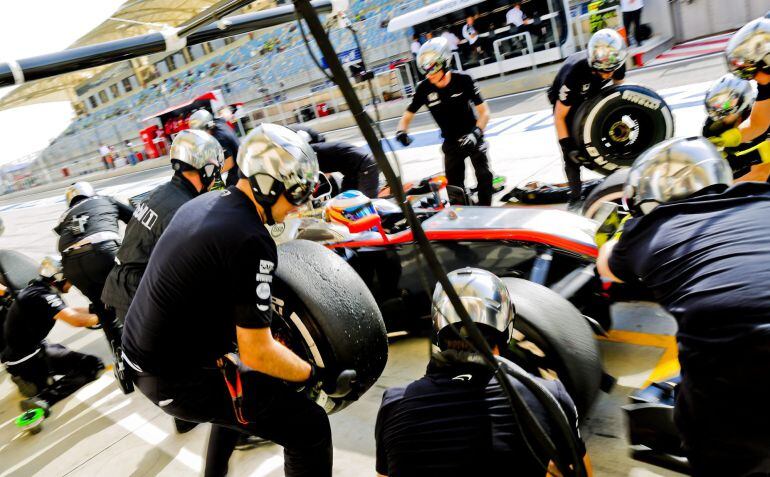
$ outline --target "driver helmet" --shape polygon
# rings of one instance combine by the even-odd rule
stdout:
[[[743,79],[753,79],[759,71],[770,73],[770,19],[765,16],[754,20],[745,25],[732,36],[727,44],[725,51],[728,69],[736,76]]]
[[[38,270],[38,274],[47,281],[55,283],[59,283],[64,281],[63,267],[61,261],[61,257],[58,255],[46,255],[41,262]]]
[[[368,216],[378,214],[370,198],[357,190],[349,190],[339,194],[328,202],[324,210],[324,217],[327,221],[337,223],[346,226],[356,221]]]
[[[224,151],[218,141],[212,136],[200,130],[188,129],[179,132],[172,142],[169,153],[173,169],[177,171],[193,170],[198,171],[204,187],[202,192],[206,191],[211,183],[217,178],[224,163]]]
[[[631,167],[624,187],[622,200],[625,208],[635,216],[648,214],[658,205],[686,198],[707,187],[717,184],[732,185],[732,172],[729,165],[712,143],[702,137],[672,138],[657,144],[638,157]]]
[[[449,68],[452,57],[451,47],[446,39],[441,37],[437,37],[429,40],[421,46],[416,57],[418,66],[421,72],[426,75],[430,75]]]
[[[95,191],[93,187],[89,182],[81,181],[82,182],[77,182],[69,186],[65,191],[65,198],[68,206],[72,206],[75,199],[80,198],[85,198],[92,197],[96,195]]]
[[[485,270],[467,267],[450,272],[447,277],[457,293],[463,305],[484,336],[490,339],[490,346],[496,345],[502,349],[507,347],[513,336],[513,327],[515,308],[507,288],[499,277]],[[432,321],[436,339],[436,345],[442,350],[446,350],[452,341],[456,342],[467,336],[467,332],[440,283],[436,287],[432,298],[433,306]]]
[[[204,109],[199,109],[194,112],[189,116],[188,120],[188,124],[191,129],[202,130],[211,129],[214,125],[214,117],[208,110]]]
[[[605,28],[600,30],[593,34],[589,41],[588,46],[589,65],[595,70],[601,72],[612,72],[620,68],[625,62],[627,56],[627,52],[624,40],[616,30],[609,28]]]
[[[707,92],[704,101],[708,116],[714,121],[719,121],[730,115],[736,114],[740,117],[745,112],[751,108],[755,100],[757,94],[749,81],[737,77],[731,74],[726,74],[714,83]]]
[[[262,123],[250,132],[241,143],[236,161],[242,176],[248,180],[256,201],[263,207],[268,219],[268,226],[273,224],[271,208],[283,193],[291,204],[297,206],[302,205],[310,199],[318,183],[319,167],[315,152],[305,139],[287,127],[270,123]]]

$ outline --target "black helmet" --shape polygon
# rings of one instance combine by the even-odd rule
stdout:
[[[736,114],[740,115],[746,110],[751,108],[756,98],[756,92],[749,81],[737,77],[731,74],[725,74],[710,87],[705,96],[704,101],[708,116],[714,121],[720,120],[731,114]]]
[[[770,72],[770,19],[765,16],[754,20],[745,25],[730,38],[725,50],[728,69],[737,76],[744,79],[753,79],[759,71]]]
[[[265,209],[269,226],[273,224],[271,209],[282,193],[292,205],[301,205],[309,200],[318,182],[319,168],[315,152],[304,138],[297,133],[286,127],[270,123],[263,123],[250,132],[243,141],[238,152],[237,162],[241,175],[248,179],[256,201]]]
[[[433,74],[439,71],[448,69],[451,63],[452,55],[451,48],[447,40],[441,37],[437,37],[429,40],[420,47],[416,58],[418,66],[421,72],[427,75]]]
[[[198,171],[203,187],[202,193],[207,190],[209,185],[217,178],[224,163],[224,151],[218,141],[212,136],[200,130],[188,129],[178,133],[172,143],[169,153],[174,170],[193,170]]]
[[[655,145],[637,158],[631,167],[624,187],[622,200],[625,208],[635,215],[646,215],[659,205],[685,198],[709,186],[717,184],[732,185],[732,172],[730,166],[711,142],[701,136],[700,137],[674,138]]]
[[[593,34],[589,41],[587,49],[588,49],[589,63],[592,69],[602,72],[612,72],[620,68],[624,63],[627,56],[627,52],[624,40],[614,29],[608,28],[600,30]]]
[[[76,198],[85,198],[92,197],[96,194],[94,188],[89,182],[81,181],[73,184],[68,187],[65,191],[65,198],[68,206],[71,206],[73,202]]]
[[[289,128],[297,133],[310,144],[313,144],[326,142],[325,136],[317,131],[311,127],[303,125],[293,125],[289,127]]]
[[[479,327],[484,335],[498,338],[491,345],[497,345],[504,349],[512,338],[515,309],[507,288],[501,279],[488,271],[476,268],[464,268],[450,272],[447,276],[471,318]],[[460,318],[455,311],[441,285],[437,283],[433,296],[433,325],[437,340],[438,348],[445,349],[447,340],[459,339],[452,327],[456,328],[464,335]]]

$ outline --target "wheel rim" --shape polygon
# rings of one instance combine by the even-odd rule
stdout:
[[[600,133],[597,147],[602,155],[612,157],[616,163],[623,162],[630,162],[656,141],[656,134],[652,124],[652,120],[647,111],[637,108],[627,108],[609,113],[601,122],[599,126]]]

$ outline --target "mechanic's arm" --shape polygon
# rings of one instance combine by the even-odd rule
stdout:
[[[397,131],[402,131],[406,132],[408,129],[415,115],[413,112],[407,110],[401,117],[397,126]]]
[[[476,126],[483,131],[485,130],[490,118],[490,111],[489,107],[485,101],[480,104],[475,106],[477,117]]]
[[[613,79],[613,84],[616,85],[620,85],[624,84],[625,80],[624,78],[620,79]]]
[[[566,118],[571,108],[571,106],[564,104],[561,100],[557,100],[554,112],[554,121],[557,132],[558,140],[564,139],[570,137],[569,129],[566,123]]]
[[[222,172],[227,172],[231,170],[234,167],[235,163],[233,156],[227,156],[224,161],[222,168]]]
[[[598,274],[604,279],[619,283],[623,283],[623,281],[613,274],[609,266],[609,261],[613,251],[618,242],[618,239],[612,239],[605,243],[599,250],[599,251],[596,263]]]
[[[742,138],[742,142],[749,142],[763,134],[770,126],[770,99],[756,102],[748,119],[742,124],[738,128],[741,133]]]
[[[118,209],[118,219],[127,225],[133,215],[134,211],[133,207],[122,202],[112,197],[113,204],[114,203]]]
[[[297,382],[303,382],[310,378],[311,366],[286,347],[275,340],[269,327],[259,328],[243,328],[236,325],[238,349],[241,360],[245,365],[257,371],[286,381]]]
[[[63,321],[74,327],[89,327],[98,325],[99,321],[97,315],[85,312],[80,308],[67,307],[57,313],[54,317],[54,319]]]

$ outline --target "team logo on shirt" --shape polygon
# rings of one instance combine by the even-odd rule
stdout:
[[[429,107],[434,106],[441,103],[439,96],[437,92],[432,92],[427,95],[428,100],[428,105]]]
[[[260,283],[257,287],[256,292],[257,290],[257,295],[260,299],[264,300],[268,300],[270,298],[271,294],[271,289],[269,284],[267,283]]]
[[[563,84],[559,91],[559,100],[565,103],[567,99],[570,91],[570,88]]]
[[[61,299],[58,295],[52,294],[48,294],[50,295],[45,295],[44,298],[47,302],[51,308],[57,308],[63,305],[63,303]]]
[[[582,85],[582,92],[585,93],[589,90],[591,86],[590,83],[587,83]]]
[[[260,260],[259,269],[259,273],[264,274],[271,274],[275,267],[273,262],[265,260]]]

